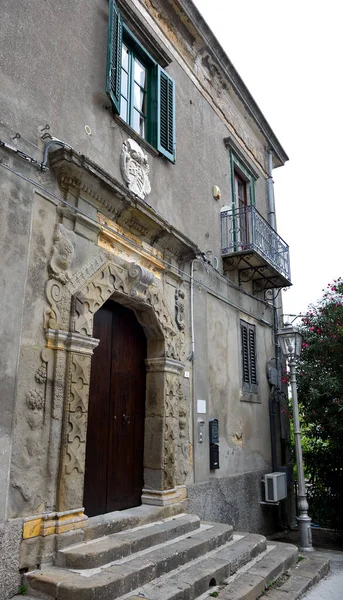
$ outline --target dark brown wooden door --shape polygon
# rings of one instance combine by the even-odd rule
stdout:
[[[92,357],[87,437],[84,494],[84,504],[86,515],[91,516],[140,505],[143,483],[143,457],[145,402],[145,374],[146,340],[145,335],[133,311],[111,301],[107,301],[95,314],[93,336],[101,340]]]

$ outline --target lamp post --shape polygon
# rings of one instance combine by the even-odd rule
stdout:
[[[299,550],[308,552],[313,551],[311,525],[311,519],[308,515],[308,506],[304,475],[302,451],[297,392],[296,377],[296,360],[300,357],[302,342],[302,336],[298,331],[294,330],[291,324],[286,324],[278,334],[280,341],[283,354],[288,362],[290,373],[290,381],[292,398],[295,448],[297,468],[297,473],[298,493],[297,497],[298,513],[297,519],[299,530],[300,543]]]

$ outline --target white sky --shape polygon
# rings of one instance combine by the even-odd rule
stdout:
[[[290,159],[286,165],[274,171],[276,210],[279,233],[290,246],[292,279],[293,287],[283,294],[284,313],[298,313],[307,309],[308,304],[320,298],[328,282],[342,275],[343,212],[342,193],[343,95],[343,55],[342,46],[343,4],[338,0],[283,0],[193,0],[252,94]]]

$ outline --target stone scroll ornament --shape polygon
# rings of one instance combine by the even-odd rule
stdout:
[[[154,274],[146,269],[133,262],[128,271],[131,285],[130,286],[130,295],[134,298],[144,300],[146,299],[146,292],[149,286],[153,283],[155,278]]]
[[[147,157],[137,142],[130,138],[123,143],[122,147],[120,163],[122,176],[129,190],[140,198],[144,200],[147,195],[151,192],[151,187],[149,179],[149,172],[150,168],[147,161]]]

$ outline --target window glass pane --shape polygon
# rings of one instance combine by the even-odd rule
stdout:
[[[134,78],[137,83],[139,83],[139,85],[145,89],[146,85],[146,70],[144,66],[135,58],[134,61]]]
[[[126,72],[122,69],[121,78],[121,94],[126,98],[128,98],[128,76]]]
[[[128,70],[128,60],[129,58],[128,51],[127,47],[123,44],[122,45],[122,68],[124,68],[127,72]]]
[[[138,109],[140,111],[145,114],[146,112],[146,92],[144,92],[135,82],[134,87],[134,107]]]
[[[134,110],[133,113],[133,122],[132,126],[134,130],[138,133],[144,138],[145,138],[145,119],[138,111]]]
[[[124,121],[128,122],[128,118],[127,101],[122,97],[124,96],[121,96],[120,109],[120,116]]]

